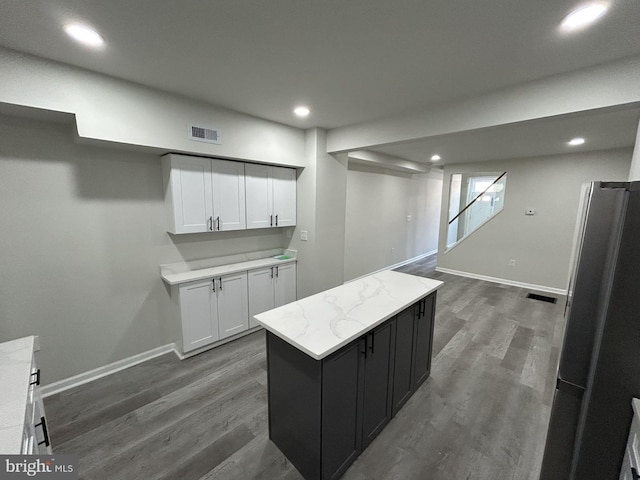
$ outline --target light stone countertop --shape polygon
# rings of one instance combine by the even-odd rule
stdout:
[[[29,386],[31,380],[31,368],[36,336],[30,336],[11,341],[0,343],[0,378],[3,386],[0,392],[0,454],[21,454],[23,435],[28,398]]]
[[[387,270],[345,284],[254,316],[255,320],[266,329],[315,359],[320,360],[329,355],[439,288],[444,282]]]
[[[268,253],[269,256],[262,258],[252,258],[253,254],[239,255],[227,258],[236,260],[230,263],[219,265],[209,265],[208,263],[215,262],[219,260],[226,261],[223,259],[211,259],[198,261],[161,265],[161,278],[169,285],[176,285],[193,281],[206,279],[235,273],[250,270],[295,262],[298,260],[295,258],[296,252],[292,250],[278,251],[281,253],[267,252],[257,252],[258,255]],[[287,254],[291,258],[284,260],[279,260],[273,257]]]

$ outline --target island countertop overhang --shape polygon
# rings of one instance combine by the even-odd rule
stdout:
[[[267,330],[316,360],[321,360],[374,328],[408,307],[434,292],[442,286],[444,282],[388,270],[355,280],[345,284],[254,316],[255,320]]]

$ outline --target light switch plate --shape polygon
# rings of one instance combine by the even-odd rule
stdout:
[[[307,241],[308,239],[308,231],[304,230],[301,230],[300,235],[300,240],[303,241]]]

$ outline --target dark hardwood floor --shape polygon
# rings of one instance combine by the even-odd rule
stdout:
[[[431,376],[342,478],[351,480],[390,479],[535,480],[538,476],[555,380],[555,371],[563,327],[563,297],[555,304],[528,299],[523,289],[434,272],[435,260],[430,258],[399,268],[405,272],[443,280],[445,284],[438,294],[432,370]],[[171,353],[44,400],[55,453],[78,453],[80,479],[301,479],[297,471],[268,439],[265,334],[261,331],[181,362]]]

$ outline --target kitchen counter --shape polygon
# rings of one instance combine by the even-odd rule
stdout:
[[[316,360],[320,360],[344,346],[424,297],[436,291],[444,282],[387,270],[342,285],[255,316],[254,319],[267,330]]]
[[[0,377],[2,381],[2,391],[0,395],[0,454],[21,454],[23,435],[28,404],[29,384],[31,377],[32,360],[36,336],[30,336],[11,341],[0,343]]]
[[[251,254],[238,255],[231,257],[217,258],[161,265],[161,278],[169,285],[176,285],[189,282],[226,275],[249,270],[296,262],[296,252],[291,250],[280,251],[258,252]],[[285,259],[274,258],[283,256],[290,257]]]
[[[299,471],[306,480],[335,480],[342,475],[430,375],[435,320],[436,292],[443,282],[393,271],[383,271],[254,316],[255,320],[267,330],[266,339],[269,419],[269,437]]]

